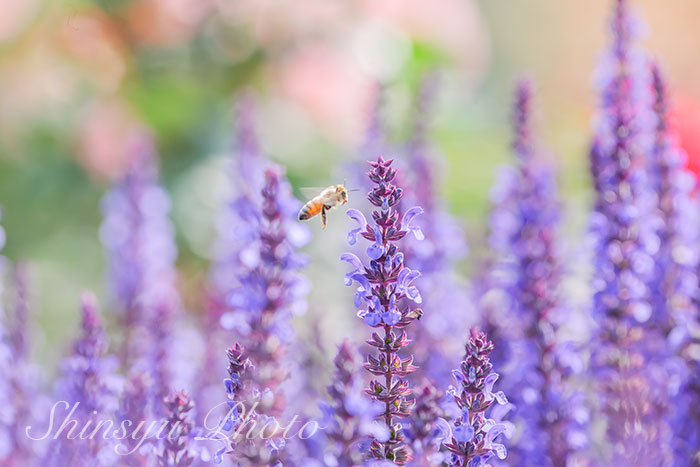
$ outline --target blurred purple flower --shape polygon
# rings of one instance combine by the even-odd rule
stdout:
[[[387,407],[381,416],[389,431],[388,439],[373,438],[368,452],[372,459],[392,461],[398,465],[405,465],[411,458],[410,448],[405,444],[401,424],[394,419],[409,417],[412,403],[407,399],[411,392],[406,376],[415,370],[412,356],[402,358],[398,353],[408,342],[406,331],[396,336],[395,329],[403,329],[422,314],[419,310],[415,310],[408,299],[420,302],[419,290],[410,284],[420,273],[404,267],[404,256],[395,244],[410,232],[401,227],[401,220],[396,206],[404,191],[392,184],[397,172],[391,167],[392,161],[384,161],[380,155],[376,162],[370,162],[372,170],[367,174],[375,186],[368,194],[369,201],[377,208],[372,214],[373,225],[367,224],[359,234],[372,243],[366,252],[370,259],[369,266],[362,266],[354,255],[346,254],[341,258],[354,266],[355,271],[350,278],[359,285],[355,297],[355,306],[362,309],[357,313],[370,327],[382,327],[385,331],[383,337],[375,332],[368,343],[378,349],[378,356],[368,355],[364,366],[372,375],[384,377],[380,380],[372,380],[366,391],[374,400],[382,403]],[[349,212],[350,217],[357,218],[357,212]]]
[[[657,379],[651,375],[662,370],[649,350],[658,347],[664,339],[655,323],[664,319],[654,307],[649,285],[654,281],[654,256],[660,245],[653,214],[654,193],[644,169],[649,162],[647,155],[653,153],[653,126],[652,100],[648,62],[643,52],[634,45],[640,25],[630,16],[626,0],[616,0],[612,25],[613,47],[601,66],[600,82],[602,97],[598,126],[591,153],[591,165],[595,189],[595,209],[592,219],[592,233],[596,239],[593,316],[599,327],[592,343],[592,364],[598,384],[601,407],[607,420],[607,440],[612,447],[612,464],[666,465],[670,461],[671,447],[667,441],[669,429],[662,407],[665,401],[654,401]]]
[[[700,429],[697,423],[698,416],[689,417],[687,408],[700,406],[699,394],[694,390],[700,383],[695,375],[698,363],[686,350],[693,339],[693,330],[697,325],[699,295],[698,290],[698,255],[696,246],[699,239],[697,226],[700,221],[700,207],[692,193],[695,183],[695,177],[683,168],[686,156],[670,136],[668,126],[668,100],[665,82],[657,64],[652,64],[652,77],[656,123],[654,145],[649,167],[658,198],[657,208],[659,248],[655,255],[655,278],[651,284],[654,303],[653,321],[658,327],[654,348],[648,346],[647,355],[656,369],[647,373],[652,381],[652,395],[658,417],[670,416],[670,426],[673,432],[665,433],[667,438],[662,441],[673,446],[676,464],[685,463],[695,455],[700,439]],[[688,366],[683,365],[679,353],[688,358]]]
[[[445,169],[445,162],[435,145],[431,144],[429,133],[438,87],[438,75],[432,74],[423,78],[417,95],[410,138],[403,151],[405,155],[404,170],[400,172],[407,188],[401,204],[408,206],[422,206],[407,211],[402,222],[402,229],[410,228],[414,235],[408,235],[404,243],[406,262],[420,270],[422,275],[414,282],[421,291],[425,307],[421,325],[414,330],[414,353],[419,368],[412,377],[416,382],[426,377],[442,387],[449,383],[450,363],[461,350],[470,322],[474,318],[465,285],[456,270],[456,264],[465,258],[467,251],[464,232],[459,223],[449,212],[447,204],[441,193],[442,180],[440,175]]]
[[[511,445],[511,457],[516,465],[530,462],[537,465],[564,465],[574,447],[568,444],[569,431],[582,432],[582,427],[571,418],[571,388],[566,384],[572,368],[567,368],[570,345],[559,340],[558,329],[564,318],[565,307],[560,296],[562,269],[558,236],[560,212],[553,170],[536,159],[537,151],[531,131],[531,109],[532,87],[529,81],[521,80],[516,89],[513,116],[514,135],[513,149],[518,165],[505,175],[499,188],[505,190],[496,197],[500,203],[492,215],[492,231],[491,244],[497,257],[491,271],[491,294],[497,293],[502,305],[486,310],[491,333],[503,348],[494,358],[504,373],[502,384],[516,407],[511,419],[517,425],[519,435]]]
[[[444,393],[428,380],[423,380],[415,393],[415,404],[411,415],[410,426],[404,430],[407,439],[413,448],[415,455],[412,465],[434,465],[442,461],[444,457],[439,451],[442,439],[438,420],[447,418],[447,414],[442,406],[445,402]]]
[[[143,134],[133,141],[133,161],[124,179],[106,195],[103,201],[103,220],[100,235],[107,252],[111,285],[122,312],[122,322],[125,334],[122,357],[125,367],[149,372],[153,383],[150,408],[158,413],[162,413],[162,400],[168,393],[174,369],[170,364],[169,353],[172,348],[170,336],[176,314],[182,305],[176,286],[175,262],[177,257],[177,250],[174,238],[174,229],[168,217],[170,202],[168,194],[157,182],[158,173],[152,141]]]
[[[77,420],[76,430],[80,430],[90,421],[98,434],[84,439],[76,439],[70,428],[63,431],[59,437],[53,441],[54,446],[50,448],[48,462],[52,465],[86,465],[86,459],[93,459],[94,465],[109,465],[117,460],[113,444],[104,434],[109,432],[110,428],[97,429],[98,423],[114,417],[119,407],[119,396],[123,388],[123,380],[116,372],[118,368],[118,361],[112,356],[106,356],[107,341],[98,312],[96,298],[91,294],[84,294],[82,298],[82,316],[81,335],[74,343],[73,354],[62,362],[60,379],[56,383],[57,400],[68,403],[67,412],[76,407],[69,418]]]
[[[361,367],[357,353],[346,340],[340,345],[334,362],[336,370],[333,377],[333,383],[327,388],[331,399],[330,404],[325,403],[320,407],[324,413],[323,430],[331,445],[324,455],[324,459],[327,463],[331,458],[334,465],[341,467],[350,467],[361,464],[365,456],[363,449],[364,440],[369,436],[385,440],[389,437],[388,428],[375,422],[375,418],[381,415],[384,410],[384,405],[371,399],[363,394],[363,383],[360,373]]]
[[[194,432],[194,425],[190,418],[189,412],[194,408],[194,404],[188,395],[183,391],[179,392],[175,392],[171,395],[165,398],[164,403],[167,416],[163,431],[164,435],[160,452],[157,457],[159,466],[164,467],[184,467],[192,464],[195,459],[195,457],[189,445]]]

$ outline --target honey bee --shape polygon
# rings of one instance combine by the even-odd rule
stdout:
[[[309,200],[300,210],[298,217],[299,221],[311,219],[320,213],[322,221],[322,228],[325,228],[327,224],[327,211],[334,208],[344,205],[348,200],[348,192],[353,190],[347,190],[342,184],[332,185],[322,190],[321,193]]]

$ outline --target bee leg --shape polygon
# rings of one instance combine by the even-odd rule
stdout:
[[[322,227],[324,229],[326,228],[327,222],[326,207],[324,204],[321,209]]]

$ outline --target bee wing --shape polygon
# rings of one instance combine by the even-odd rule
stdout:
[[[302,195],[304,199],[309,200],[314,198],[319,195],[322,191],[326,189],[326,187],[302,187],[298,189]]]

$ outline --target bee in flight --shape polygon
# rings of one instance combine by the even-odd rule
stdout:
[[[322,228],[325,228],[327,224],[327,211],[334,208],[344,205],[348,200],[348,192],[353,190],[347,190],[342,184],[332,185],[322,190],[319,194],[308,201],[300,210],[298,217],[299,221],[311,219],[320,213],[322,221]]]

